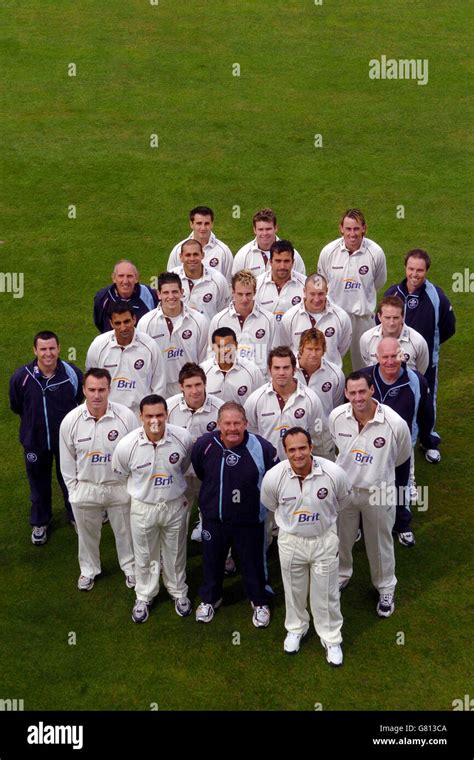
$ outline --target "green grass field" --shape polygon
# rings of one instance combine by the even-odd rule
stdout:
[[[446,0],[330,2],[266,0],[162,0],[154,7],[146,0],[99,3],[95,0],[7,0],[1,12],[0,36],[4,91],[0,136],[2,147],[1,272],[24,272],[24,298],[0,292],[2,314],[0,523],[2,599],[0,618],[1,698],[21,698],[30,710],[177,710],[314,710],[318,702],[324,710],[452,710],[452,701],[472,692],[472,460],[474,293],[452,293],[452,274],[474,266],[469,231],[471,165],[467,148],[473,106],[468,97],[469,10]],[[59,332],[64,359],[74,351],[80,367],[93,336],[92,297],[108,281],[114,261],[127,256],[139,266],[144,283],[164,269],[171,246],[186,235],[188,210],[199,203],[215,208],[217,235],[235,251],[252,237],[251,217],[257,209],[270,205],[278,215],[281,235],[291,239],[313,271],[322,245],[336,237],[339,216],[347,206],[360,206],[369,220],[368,235],[383,246],[389,263],[389,285],[403,278],[403,255],[412,247],[425,247],[433,257],[432,280],[448,293],[458,317],[458,334],[442,348],[438,429],[443,437],[441,465],[435,467],[418,458],[417,482],[429,487],[429,509],[413,515],[418,544],[411,552],[397,544],[397,612],[388,620],[377,619],[363,546],[357,544],[355,577],[343,596],[345,666],[337,671],[329,668],[314,632],[295,659],[283,655],[284,601],[275,548],[271,555],[271,575],[277,595],[271,628],[255,630],[239,579],[228,579],[224,607],[210,626],[198,626],[193,618],[180,619],[163,590],[146,626],[133,625],[130,618],[134,595],[126,589],[116,561],[110,526],[104,529],[102,548],[103,574],[90,595],[77,592],[76,534],[67,525],[56,489],[53,529],[48,545],[39,549],[30,543],[28,493],[16,417],[8,410],[7,381],[14,369],[30,360],[32,336],[42,328]],[[369,60],[383,56],[429,60],[429,82],[370,80]],[[190,545],[188,580],[193,600],[200,582],[200,548]],[[159,147],[150,148],[150,135],[158,134]],[[67,76],[70,63],[76,63],[76,77]],[[314,147],[315,134],[322,134],[322,148]],[[70,205],[76,206],[76,219],[67,218]],[[397,207],[404,206],[404,218],[397,218]]]

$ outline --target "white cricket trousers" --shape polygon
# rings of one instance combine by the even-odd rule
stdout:
[[[379,593],[394,593],[397,582],[395,574],[395,560],[392,530],[395,522],[396,510],[395,502],[389,505],[377,503],[371,504],[369,500],[376,501],[376,494],[372,493],[367,489],[361,489],[354,487],[352,505],[339,513],[338,520],[338,527],[340,547],[339,582],[349,580],[353,572],[353,564],[352,549],[358,532],[360,517],[362,517],[364,540],[369,564],[372,583]]]
[[[284,587],[286,611],[285,627],[288,632],[305,634],[309,627],[310,618],[307,608],[308,590],[310,605],[316,632],[327,645],[339,645],[342,640],[341,631],[343,620],[340,608],[340,597],[338,585],[338,571],[339,565],[338,552],[339,542],[335,524],[319,537],[307,537],[291,534],[280,529],[278,539],[279,556]]]
[[[350,350],[351,355],[352,371],[359,370],[365,366],[360,350],[360,339],[363,333],[375,326],[375,319],[374,315],[357,316],[353,314],[349,314],[352,327],[352,334]]]
[[[100,544],[102,527],[102,511],[106,508],[114,535],[119,564],[125,575],[134,575],[134,555],[130,525],[130,499],[125,485],[117,483],[110,483],[98,484],[83,481],[78,483],[71,495],[71,504],[78,535],[78,556],[81,574],[92,579],[101,573],[101,565],[99,548]]]
[[[188,589],[186,582],[186,562],[188,514],[189,510],[187,501],[184,494],[179,498],[154,504],[142,502],[132,497],[130,516],[132,536],[135,555],[136,596],[139,601],[150,602],[159,593],[160,564],[164,584],[173,599],[187,597]]]

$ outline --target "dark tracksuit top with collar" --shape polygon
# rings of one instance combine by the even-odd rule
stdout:
[[[94,298],[94,305],[93,309],[94,323],[101,334],[110,330],[111,328],[108,310],[113,303],[125,300],[121,298],[117,291],[115,283],[98,291]],[[158,304],[158,297],[156,291],[149,286],[137,283],[131,298],[126,301],[132,308],[138,322],[142,316],[155,308]]]
[[[362,372],[370,377],[375,389],[374,398],[384,404],[388,405],[402,417],[407,423],[411,432],[413,446],[418,438],[425,449],[439,448],[440,437],[433,429],[435,418],[433,399],[426,379],[419,371],[408,368],[406,364],[402,363],[400,375],[392,384],[385,382],[381,374],[379,364],[364,368]]]
[[[221,440],[220,431],[202,435],[194,445],[191,458],[196,475],[202,481],[199,496],[199,505],[204,518],[208,520],[230,523],[237,525],[254,524],[261,522],[265,519],[266,511],[262,506],[260,500],[260,485],[265,473],[279,461],[276,450],[272,444],[258,435],[245,432],[243,443],[231,449],[226,449]]]
[[[82,386],[83,377],[81,371],[74,365],[59,359],[55,374],[50,378],[44,378],[39,370],[36,359],[30,363],[16,370],[10,380],[10,406],[13,412],[21,416],[20,433],[20,441],[25,449],[36,451],[56,451],[59,447],[59,427],[65,415],[79,404],[83,399]]]

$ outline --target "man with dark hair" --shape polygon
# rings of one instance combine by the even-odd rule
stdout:
[[[180,265],[180,258],[181,248],[184,242],[191,239],[197,241],[201,244],[204,255],[204,264],[213,270],[222,273],[229,285],[231,280],[233,257],[230,248],[216,237],[213,231],[214,217],[214,213],[212,209],[206,206],[197,206],[190,211],[189,216],[190,226],[192,231],[189,237],[175,245],[170,254],[167,266],[169,272]]]
[[[14,372],[10,379],[9,396],[11,410],[20,416],[20,441],[24,448],[26,471],[29,483],[31,503],[30,523],[33,528],[31,539],[34,545],[41,545],[47,542],[47,532],[52,514],[52,466],[55,459],[57,479],[63,494],[68,520],[73,523],[73,516],[66,486],[61,475],[59,460],[59,427],[65,415],[82,401],[82,373],[76,366],[59,358],[60,347],[57,335],[50,331],[42,331],[35,335],[33,343],[35,359]]]
[[[271,442],[277,450],[280,459],[285,459],[285,451],[282,444],[282,438],[286,430],[298,424],[310,432],[317,454],[322,446],[323,412],[321,402],[316,394],[305,385],[295,379],[296,359],[290,348],[286,346],[281,346],[271,350],[268,357],[268,366],[271,380],[251,394],[245,403],[245,409],[248,421],[249,430],[260,435]]]
[[[164,398],[154,393],[142,399],[140,406],[142,426],[122,439],[115,450],[112,461],[113,470],[118,478],[127,481],[127,490],[131,497],[131,529],[135,554],[136,598],[132,613],[132,620],[136,623],[145,623],[149,616],[149,607],[159,592],[160,566],[164,583],[175,604],[175,611],[181,617],[188,616],[192,610],[186,579],[186,543],[189,506],[185,498],[186,484],[185,474],[189,466],[193,440],[187,431],[167,423],[167,404]]]
[[[405,306],[405,323],[423,336],[428,344],[429,354],[429,366],[425,373],[432,395],[436,417],[439,354],[441,345],[455,334],[456,322],[452,305],[443,290],[428,280],[426,276],[432,262],[428,254],[424,249],[412,249],[405,255],[405,266],[406,278],[397,285],[393,285],[385,292],[385,296],[396,295],[401,298]],[[439,452],[434,454],[429,449],[424,454],[428,462],[435,463],[440,461]]]
[[[106,368],[91,368],[85,373],[83,386],[85,402],[67,414],[61,424],[60,435],[61,471],[69,493],[78,535],[78,554],[81,573],[77,584],[80,591],[92,591],[95,577],[101,573],[101,564],[99,550],[103,518],[102,513],[106,508],[115,539],[118,559],[128,588],[134,588],[135,582],[133,549],[130,527],[130,498],[124,485],[118,482],[113,472],[111,462],[113,453],[119,441],[139,425],[132,411],[121,404],[109,400],[111,377]]]
[[[141,398],[151,393],[161,394],[165,391],[166,385],[164,360],[154,340],[148,334],[136,330],[136,317],[130,302],[114,302],[110,309],[110,324],[113,329],[95,338],[87,351],[86,368],[99,367],[107,368],[113,377],[110,392],[110,400],[122,404],[139,416],[139,405]]]
[[[369,377],[361,371],[355,371],[346,378],[345,395],[349,402],[334,409],[329,416],[329,427],[339,453],[336,462],[345,471],[353,489],[353,504],[341,512],[339,519],[339,548],[340,552],[339,587],[341,591],[348,585],[353,572],[352,550],[362,518],[365,546],[368,558],[372,583],[379,593],[379,599],[376,610],[380,617],[389,617],[395,610],[394,596],[397,579],[395,575],[395,559],[392,532],[395,522],[397,499],[403,498],[408,481],[411,450],[411,435],[407,424],[393,409],[373,399],[375,389]]]
[[[204,256],[202,244],[197,240],[190,239],[184,242],[181,247],[180,258],[180,265],[171,270],[178,274],[182,282],[184,293],[184,302],[189,308],[193,308],[206,315],[209,320],[229,303],[229,285],[223,274],[215,268],[214,269],[204,264]]]
[[[213,356],[201,364],[206,376],[208,392],[225,401],[233,401],[243,404],[252,392],[263,385],[265,381],[262,372],[254,363],[239,357],[237,337],[235,331],[229,327],[222,327],[213,331],[211,336]]]
[[[347,210],[342,216],[339,229],[342,236],[326,245],[321,251],[318,262],[317,271],[327,279],[331,302],[344,309],[350,318],[352,326],[351,358],[353,371],[365,366],[360,353],[360,339],[362,334],[374,326],[374,313],[376,304],[377,290],[385,284],[387,275],[385,254],[379,245],[366,237],[367,225],[361,210],[352,208]]]
[[[166,379],[166,398],[179,391],[178,377],[181,366],[186,362],[193,362],[198,363],[206,359],[209,322],[207,318],[194,309],[189,309],[183,302],[184,293],[180,277],[176,273],[166,272],[160,274],[158,278],[158,291],[160,299],[160,306],[142,317],[137,326],[138,331],[145,332],[155,340],[164,359]]]
[[[156,307],[158,303],[158,297],[156,291],[150,287],[139,283],[139,274],[137,268],[131,261],[124,259],[116,264],[112,273],[112,285],[99,290],[94,297],[94,322],[100,333],[110,331],[110,306],[117,301],[127,301],[130,305],[137,320],[146,313]]]
[[[326,341],[326,358],[341,367],[343,359],[351,343],[352,329],[349,317],[344,310],[332,303],[327,295],[327,283],[325,277],[315,273],[308,276],[305,281],[303,301],[291,307],[283,316],[280,322],[279,334],[282,344],[291,346],[294,352],[297,353],[301,334],[306,330],[312,328],[317,328],[324,333]]]
[[[263,476],[278,460],[274,447],[267,441],[259,436],[247,432],[247,422],[244,407],[233,402],[227,402],[218,409],[218,430],[204,434],[194,445],[192,453],[192,463],[197,476],[202,483],[199,495],[199,501],[203,522],[203,583],[200,589],[201,603],[196,611],[196,621],[207,624],[213,619],[215,610],[221,605],[225,563],[231,545],[240,560],[242,575],[246,594],[253,608],[252,623],[258,628],[266,628],[270,622],[270,612],[265,584],[264,543],[264,523],[266,511],[260,504],[260,487]]]
[[[270,269],[257,277],[256,301],[262,308],[273,313],[276,321],[276,344],[280,342],[278,337],[280,321],[283,315],[293,306],[303,301],[305,277],[294,269],[294,248],[291,242],[287,240],[278,240],[273,243],[270,249]]]
[[[308,631],[310,618],[307,609],[308,591],[316,631],[326,652],[327,661],[333,666],[341,666],[343,661],[341,628],[343,620],[340,608],[340,597],[338,585],[338,560],[337,513],[351,504],[351,488],[344,471],[332,462],[312,456],[312,441],[308,431],[298,426],[287,429],[283,437],[283,444],[288,461],[279,463],[264,475],[261,493],[262,504],[274,513],[278,529],[278,546],[285,597],[286,614],[285,625],[287,633],[284,643],[284,652],[295,655],[299,650],[301,641]]]
[[[170,397],[167,401],[169,423],[186,429],[191,436],[193,443],[205,433],[214,431],[217,426],[218,411],[224,402],[220,399],[206,392],[206,376],[203,369],[195,363],[185,363],[181,369],[179,375],[180,393]],[[193,505],[199,490],[199,482],[191,465],[186,473],[187,486],[186,497],[191,509]],[[195,540],[201,541],[200,520],[194,529],[191,538]]]
[[[403,360],[407,366],[424,374],[429,366],[429,350],[426,341],[420,333],[404,323],[404,303],[400,296],[385,296],[380,302],[377,313],[377,319],[380,323],[363,334],[360,340],[360,350],[365,365],[369,366],[377,363],[377,347],[382,339],[390,337],[398,340],[403,354]]]
[[[255,213],[253,217],[253,230],[255,234],[255,239],[246,244],[236,253],[233,264],[232,273],[234,274],[243,269],[251,271],[255,278],[269,269],[269,254],[272,244],[278,240],[276,233],[278,228],[276,217],[272,209],[266,208]],[[294,268],[304,276],[306,272],[304,262],[299,253],[295,249],[294,254]]]

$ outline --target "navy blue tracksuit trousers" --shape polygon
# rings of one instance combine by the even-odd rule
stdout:
[[[52,476],[53,460],[55,460],[56,474],[59,485],[63,494],[65,507],[69,521],[74,520],[71,506],[69,502],[67,489],[61,474],[59,462],[59,450],[46,450],[33,452],[25,449],[25,462],[30,491],[31,507],[30,522],[31,526],[47,526],[52,518]]]
[[[265,587],[264,555],[265,551],[264,523],[241,525],[225,522],[206,520],[203,515],[202,545],[203,551],[203,582],[199,592],[203,602],[214,604],[222,597],[225,563],[230,547],[240,560],[241,571],[246,595],[255,606],[267,605],[269,600]]]

